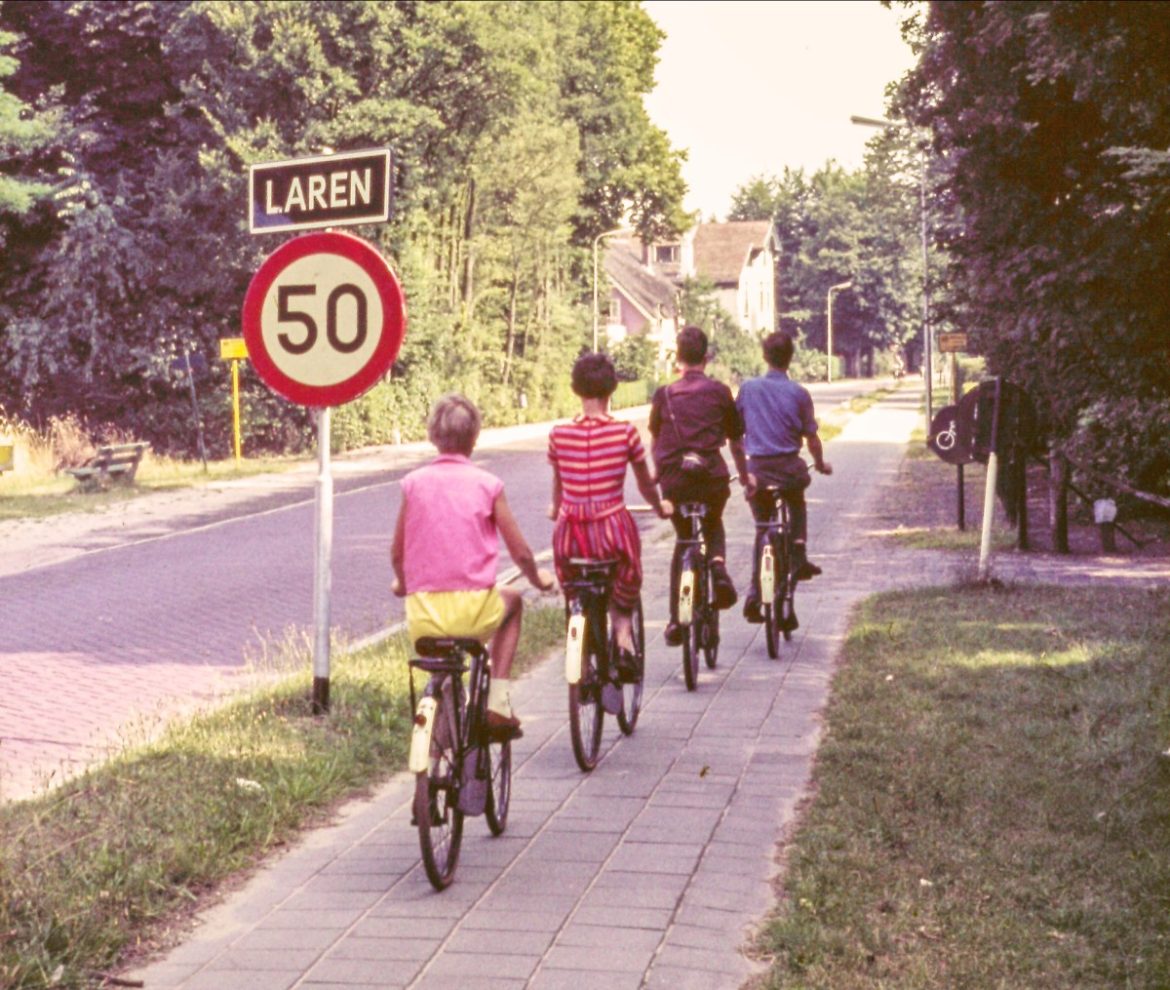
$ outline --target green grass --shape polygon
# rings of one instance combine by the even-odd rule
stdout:
[[[1164,988],[1170,985],[1170,759],[1162,754],[1170,743],[1170,592],[1111,588],[967,587],[878,596],[865,604],[855,618],[835,680],[814,775],[814,796],[790,845],[781,907],[760,938],[759,951],[774,958],[765,986],[812,988]]]
[[[310,715],[310,673],[287,677],[276,686],[171,727],[157,742],[128,752],[40,799],[0,806],[0,988],[91,987],[127,953],[150,950],[173,923],[215,887],[291,839],[302,828],[325,820],[334,806],[405,766],[410,720],[406,675],[406,643],[399,637],[356,654],[335,658],[328,717]],[[544,657],[564,633],[561,607],[528,609],[515,672]]]
[[[213,482],[239,479],[260,474],[284,471],[304,462],[304,458],[270,457],[242,460],[238,467],[233,459],[209,461],[206,472],[201,462],[186,462],[148,456],[140,465],[134,484],[113,483],[107,489],[91,492],[80,492],[73,478],[65,474],[37,473],[26,476],[0,474],[0,520],[22,518],[38,518],[78,511],[91,511],[150,492],[192,487]]]

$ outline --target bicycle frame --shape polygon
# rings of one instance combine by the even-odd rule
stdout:
[[[792,572],[792,537],[788,505],[783,493],[779,488],[769,487],[764,490],[772,499],[772,509],[769,519],[756,521],[756,547],[757,563],[755,576],[765,628],[765,637],[768,654],[773,659],[778,657],[780,635],[787,641],[796,625],[793,598],[795,587]]]
[[[578,574],[564,583],[568,616],[566,641],[565,678],[569,685],[580,684],[583,654],[590,644],[587,637],[597,635],[597,630],[604,630],[614,563],[610,561],[571,560],[569,564]],[[593,643],[604,663],[608,663],[608,643]],[[605,676],[608,670],[602,669],[599,673]]]
[[[490,675],[490,660],[485,648],[476,642],[473,649],[459,640],[446,639],[432,641],[431,650],[439,655],[410,661],[409,668],[421,670],[431,675],[417,700],[413,676],[410,680],[411,705],[415,713],[408,764],[414,774],[429,770],[431,742],[438,721],[445,719],[461,764],[464,768],[464,779],[460,781],[460,808],[471,815],[483,813],[476,783],[483,779],[485,751],[480,741]],[[469,768],[465,762],[471,754],[476,754],[475,765]],[[469,674],[465,686],[463,674]]]
[[[757,572],[760,579],[760,602],[772,599],[775,595],[774,577],[775,573],[774,561],[775,549],[778,538],[785,541],[789,552],[787,558],[791,559],[790,530],[788,507],[783,495],[777,490],[773,490],[773,514],[770,519],[755,522],[756,532],[764,534],[763,544],[760,550],[760,559]],[[769,587],[764,587],[766,579]]]
[[[697,585],[706,580],[707,557],[705,540],[702,534],[701,521],[705,513],[705,507],[700,503],[684,503],[678,510],[691,526],[689,536],[677,538],[677,546],[683,548],[680,563],[678,612],[677,620],[680,625],[689,626],[692,622]]]

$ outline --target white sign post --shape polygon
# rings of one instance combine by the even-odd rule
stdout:
[[[402,291],[392,270],[373,246],[351,235],[332,231],[304,235],[284,243],[264,261],[248,288],[243,309],[243,333],[250,359],[258,374],[275,392],[296,403],[317,408],[319,454],[316,496],[314,607],[314,664],[313,707],[315,714],[329,710],[331,556],[333,489],[330,460],[330,408],[361,396],[389,371],[405,334],[405,309]]]

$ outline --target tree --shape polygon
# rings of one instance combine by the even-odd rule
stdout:
[[[1170,181],[1165,168],[1170,129],[1164,96],[1170,83],[1170,20],[1159,3],[1023,3],[932,4],[925,19],[910,27],[923,57],[898,94],[897,111],[931,132],[938,179],[949,213],[936,235],[949,253],[947,311],[976,340],[992,371],[1025,386],[1034,399],[1055,445],[1099,460],[1120,477],[1149,488],[1170,489],[1170,442],[1154,425],[1165,420],[1170,383],[1170,295],[1149,288],[1163,283],[1170,259],[1170,215],[1165,208]],[[1094,432],[1118,440],[1104,450]]]
[[[852,290],[838,294],[834,301],[834,353],[842,354],[855,374],[867,371],[875,353],[903,347],[919,332],[919,323],[911,318],[914,300],[920,297],[921,273],[917,237],[918,177],[906,175],[904,152],[891,137],[877,143],[863,171],[850,173],[831,162],[809,176],[802,170],[786,169],[780,177],[756,177],[734,193],[731,219],[773,219],[781,246],[779,278],[780,327],[801,340],[806,348],[824,350],[827,342],[827,295],[830,287],[851,280]]]
[[[0,213],[7,236],[6,282],[0,289],[0,400],[35,419],[74,409],[152,441],[158,450],[189,450],[183,353],[200,352],[213,370],[203,417],[223,424],[226,371],[216,359],[218,338],[238,334],[239,307],[250,277],[277,239],[248,237],[242,208],[247,169],[251,163],[390,144],[395,152],[395,212],[390,224],[355,231],[379,244],[400,272],[408,299],[409,331],[391,380],[346,427],[370,441],[413,432],[432,396],[454,386],[472,392],[490,416],[513,415],[516,394],[560,410],[570,363],[588,330],[589,239],[627,215],[648,235],[681,222],[681,158],[644,112],[661,34],[637,3],[330,2],[257,0],[247,3],[61,0],[37,4],[0,4],[0,26],[19,35],[10,94],[55,125],[25,172],[60,176],[52,208],[42,203],[15,220]],[[244,375],[248,446],[294,447],[309,440],[309,416]],[[0,123],[25,111],[0,104]],[[210,430],[226,450],[227,429]]]
[[[36,113],[23,101],[3,87],[3,82],[15,73],[19,64],[16,59],[4,53],[11,48],[17,39],[14,34],[0,31],[0,152],[6,162],[23,162],[25,171],[36,168],[30,158],[47,143],[51,135],[51,122],[43,116]],[[37,199],[48,194],[52,187],[38,175],[22,174],[18,171],[0,173],[0,214],[26,214]],[[3,228],[0,228],[0,244],[2,244]]]

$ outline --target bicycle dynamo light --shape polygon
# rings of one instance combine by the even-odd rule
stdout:
[[[430,744],[436,708],[436,701],[434,697],[424,696],[419,702],[413,725],[408,762],[409,770],[414,773],[426,772],[429,768]]]
[[[583,648],[583,639],[585,627],[585,618],[583,614],[573,614],[569,620],[566,640],[565,661],[565,677],[568,684],[572,685],[580,683]]]
[[[695,571],[687,568],[680,576],[679,593],[678,622],[682,625],[688,625],[692,622],[695,578]]]
[[[760,603],[769,603],[773,600],[775,593],[775,572],[773,547],[769,544],[765,544],[762,550],[760,565]]]

